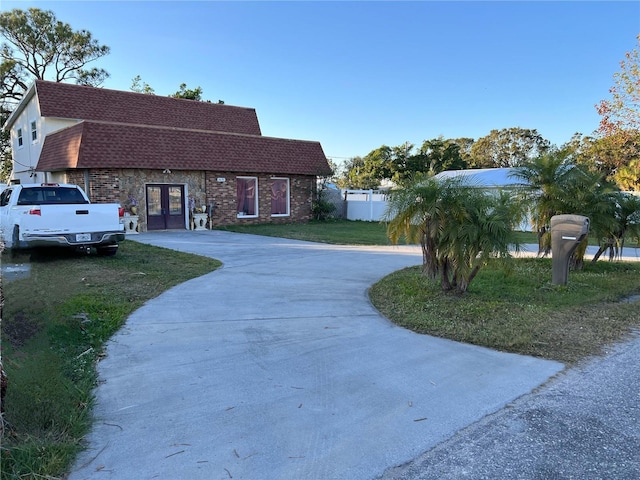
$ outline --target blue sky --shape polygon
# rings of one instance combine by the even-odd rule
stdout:
[[[111,47],[111,53],[94,64],[112,74],[103,87],[128,91],[137,74],[161,96],[176,92],[182,83],[203,89],[203,98],[256,109],[263,135],[320,141],[327,156],[337,161],[365,154],[382,145],[397,146],[407,141],[416,145],[439,136],[480,138],[494,129],[517,127],[535,129],[550,142],[561,145],[575,133],[592,134],[600,121],[593,105],[606,97],[626,51],[634,49],[640,29],[640,1],[565,2],[543,1],[355,2],[326,1],[252,2],[229,1],[0,1],[0,10],[34,7],[53,11],[59,20],[70,24],[75,30],[88,29],[98,41]]]

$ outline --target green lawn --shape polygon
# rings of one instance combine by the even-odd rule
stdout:
[[[381,313],[397,324],[417,332],[509,352],[536,356],[572,364],[603,352],[607,345],[626,337],[634,327],[640,326],[640,309],[638,303],[628,303],[620,300],[640,293],[640,262],[629,263],[600,261],[595,264],[588,263],[583,270],[570,272],[568,285],[564,286],[551,285],[551,259],[526,258],[514,260],[507,268],[495,261],[482,269],[464,296],[442,293],[438,282],[430,281],[422,274],[420,267],[409,268],[394,273],[377,282],[370,290],[371,301]]]
[[[29,262],[31,271],[27,278],[3,283],[4,303],[2,323],[2,362],[9,379],[9,386],[5,403],[5,430],[2,442],[2,479],[26,479],[59,478],[65,473],[81,447],[81,441],[91,424],[92,391],[96,384],[95,366],[102,354],[104,343],[121,327],[128,315],[148,300],[157,296],[172,286],[212,271],[221,266],[218,261],[128,241],[124,241],[115,257],[72,255],[62,252],[32,255],[3,253],[3,261]]]
[[[352,245],[390,245],[384,225],[378,222],[334,220],[335,221],[319,222],[315,221],[303,224],[273,224],[219,227],[220,230],[259,235],[270,236],[325,243]]]

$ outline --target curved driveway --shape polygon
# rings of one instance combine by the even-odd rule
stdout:
[[[107,356],[98,366],[102,382],[96,392],[95,425],[87,440],[88,448],[79,458],[69,480],[92,479],[248,479],[255,480],[288,479],[373,479],[395,465],[403,464],[452,436],[461,429],[506,406],[564,369],[559,363],[498,352],[413,333],[392,324],[374,310],[367,297],[367,288],[387,273],[422,262],[416,247],[346,247],[216,231],[141,233],[134,240],[220,259],[224,265],[219,270],[171,289],[133,313],[121,331],[108,343]]]

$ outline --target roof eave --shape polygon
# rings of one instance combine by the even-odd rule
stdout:
[[[17,118],[24,110],[31,99],[35,96],[36,90],[36,82],[34,81],[29,87],[23,96],[18,105],[12,112],[9,116],[7,120],[2,127],[2,130],[5,131],[11,128],[15,122]]]

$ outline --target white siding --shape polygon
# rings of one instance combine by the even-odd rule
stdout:
[[[40,116],[39,108],[36,96],[33,96],[29,102],[20,114],[13,125],[10,132],[13,158],[13,172],[11,178],[13,180],[18,180],[22,183],[45,181],[45,175],[41,172],[33,172],[36,166],[39,158],[46,135],[77,123],[79,121],[54,118],[44,118]],[[34,143],[31,138],[31,122],[35,120],[37,127],[37,139]],[[18,146],[18,137],[17,133],[18,129],[22,129],[23,145],[20,149]]]

